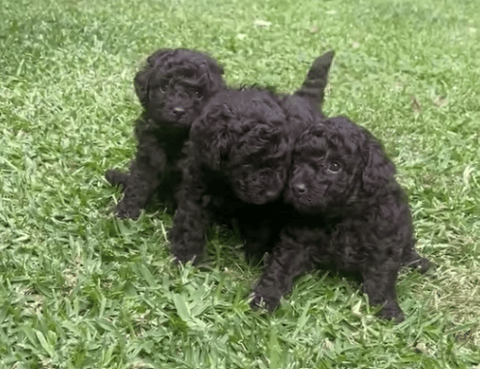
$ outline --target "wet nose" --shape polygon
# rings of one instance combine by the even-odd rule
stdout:
[[[185,112],[185,109],[180,107],[175,107],[173,110],[173,114],[178,117],[182,116]]]
[[[265,194],[268,199],[273,199],[279,196],[278,191],[270,190],[268,192],[267,190]]]
[[[296,193],[301,194],[305,193],[307,190],[307,188],[305,184],[301,182],[300,183],[296,183],[292,185],[293,189]]]

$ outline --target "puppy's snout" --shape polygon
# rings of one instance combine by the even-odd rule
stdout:
[[[292,184],[292,188],[296,194],[303,194],[307,192],[307,187],[304,183],[300,182]]]
[[[173,109],[173,113],[176,117],[180,117],[184,115],[185,113],[185,109],[180,107],[176,107]]]
[[[279,191],[273,190],[269,190],[265,192],[265,195],[268,200],[272,200],[278,197],[279,195]]]

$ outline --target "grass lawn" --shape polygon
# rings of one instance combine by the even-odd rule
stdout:
[[[480,2],[476,0],[149,0],[61,1],[45,0],[4,0],[0,12],[0,368],[190,368],[194,369],[301,368],[480,368]],[[377,319],[357,283],[343,275],[321,271],[302,277],[274,314],[250,311],[246,297],[262,269],[245,264],[238,239],[217,229],[208,234],[210,263],[201,268],[172,266],[166,235],[173,219],[162,212],[143,214],[138,221],[114,220],[111,210],[121,193],[107,184],[102,175],[111,166],[126,167],[135,149],[131,126],[141,109],[133,91],[132,77],[144,58],[158,47],[181,47],[207,50],[224,65],[229,84],[251,83],[272,84],[287,92],[298,87],[314,57],[331,48],[337,50],[324,112],[332,115],[345,114],[377,134],[398,166],[398,177],[409,193],[420,253],[434,260],[439,269],[425,277],[415,272],[401,272],[398,283],[399,302],[408,319],[397,325]]]

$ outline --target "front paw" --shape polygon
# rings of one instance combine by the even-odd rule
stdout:
[[[173,253],[174,255],[174,263],[177,264],[185,264],[191,261],[194,265],[199,263],[200,259],[200,256],[197,254],[185,254]]]
[[[253,266],[260,264],[264,259],[266,253],[264,252],[253,252],[247,249],[244,250],[245,254],[245,258],[248,263]]]
[[[262,307],[271,312],[280,305],[281,298],[281,294],[273,291],[269,291],[269,293],[262,292],[257,290],[253,292],[252,297],[252,301],[251,299],[250,305],[253,310],[256,310]]]
[[[191,261],[195,265],[201,261],[203,255],[201,244],[196,245],[200,247],[192,247],[196,244],[183,240],[178,240],[178,237],[174,237],[179,233],[171,233],[169,239],[170,237],[170,252],[174,255],[174,264],[185,264]],[[186,247],[185,245],[189,245],[191,247]],[[184,232],[189,232],[185,230]]]
[[[403,263],[403,265],[401,266],[407,267],[413,270],[415,270],[423,274],[435,266],[433,263],[426,258],[422,257],[418,257],[413,260]]]
[[[127,173],[124,173],[118,170],[112,169],[106,171],[105,176],[106,180],[112,185],[114,186],[118,186],[120,185],[124,187],[126,186],[129,176]]]
[[[125,206],[123,202],[120,202],[116,208],[115,213],[116,217],[122,219],[130,219],[137,220],[140,215],[140,208],[136,207],[131,207]]]
[[[417,261],[413,267],[421,273],[425,273],[429,270],[433,268],[434,270],[435,266],[431,261],[426,258],[422,257],[421,259]]]
[[[380,317],[388,320],[392,320],[396,323],[400,323],[400,322],[404,321],[405,317],[404,314],[401,309],[396,302],[387,302],[382,308],[379,313]]]

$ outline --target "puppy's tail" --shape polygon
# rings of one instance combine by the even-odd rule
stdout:
[[[328,81],[329,71],[335,54],[333,49],[316,58],[312,64],[300,89],[293,94],[307,99],[311,99],[321,112],[321,110],[325,95],[325,91]]]

